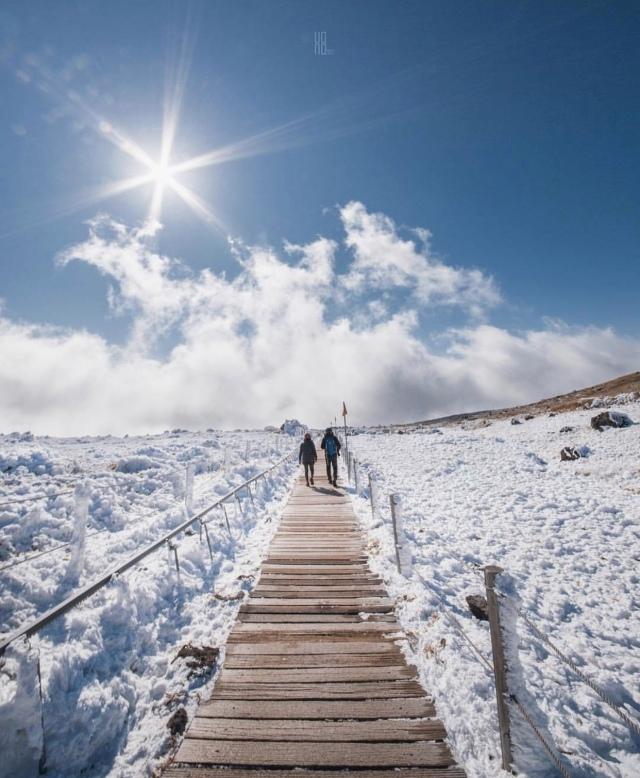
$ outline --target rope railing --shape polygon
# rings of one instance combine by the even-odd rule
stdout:
[[[502,629],[500,625],[498,600],[514,599],[492,587],[495,576],[505,571],[493,566],[486,567],[460,558],[458,554],[448,549],[451,556],[477,573],[484,574],[489,606],[489,620],[491,629],[493,620],[497,619],[497,629],[492,629],[493,663],[490,662],[451,612],[449,606],[431,584],[416,570],[417,577],[436,596],[446,620],[463,639],[486,670],[493,674],[498,688],[500,670],[496,665],[496,647],[494,643],[494,634],[501,644],[503,640]],[[618,703],[601,687],[591,678],[544,633],[533,622],[522,608],[516,602],[518,614],[536,638],[544,644],[582,681],[589,686],[600,699],[619,716],[634,734],[640,735],[640,724],[626,713]],[[564,778],[571,778],[571,773],[554,743],[543,733],[526,707],[514,694],[508,691],[507,682],[508,674],[503,655],[502,682],[504,690],[502,695],[498,694],[498,709],[507,710],[507,701],[516,710],[541,744],[548,757]],[[353,472],[353,480],[357,484],[363,480],[357,478],[358,464],[352,451],[348,453],[347,464],[350,480]],[[501,722],[501,740],[503,744],[503,765],[505,769],[512,770],[510,747],[509,742],[505,759],[503,726]],[[371,502],[372,518],[376,513],[373,495],[373,482],[371,473],[367,471],[370,487],[369,498]],[[436,535],[444,546],[448,546],[446,539],[436,531]],[[491,593],[495,602],[494,614],[491,607]],[[500,645],[498,653],[504,655],[504,647]],[[392,501],[391,519],[395,521]],[[507,742],[510,737],[507,720]],[[360,495],[356,488],[356,496]],[[394,539],[398,535],[394,531]]]
[[[68,490],[52,493],[48,493],[32,496],[32,495],[7,501],[0,503],[0,510],[14,505],[30,502],[34,502],[47,499],[53,499],[62,496],[73,494],[74,489],[66,489]]]
[[[527,710],[513,694],[509,698],[514,704],[525,721],[541,743],[545,751],[550,759],[564,778],[572,778],[571,774],[552,746],[543,735],[538,727],[535,723]]]
[[[576,676],[592,689],[597,696],[617,714],[636,735],[640,735],[640,724],[627,715],[625,711],[615,702],[611,696],[579,668],[577,664],[568,656],[545,634],[533,623],[522,609],[518,609],[518,614],[537,638],[544,644],[549,647],[560,660],[569,667]]]
[[[247,488],[279,467],[292,457],[294,452],[290,452],[276,463],[228,492],[204,509],[188,519],[156,541],[146,547],[123,562],[115,566],[102,576],[81,588],[69,597],[40,616],[15,630],[4,637],[0,642],[0,657],[4,654],[8,646],[20,638],[27,638],[37,633],[46,626],[60,617],[111,582],[114,577],[123,573],[136,565],[148,556],[161,548],[175,537],[191,527],[195,522],[200,521],[214,509],[228,500],[235,498],[237,492]]]

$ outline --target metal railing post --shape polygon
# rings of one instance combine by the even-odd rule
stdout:
[[[167,541],[168,548],[174,552],[176,569],[179,577],[180,573],[179,560],[178,555],[177,544],[170,540]]]
[[[240,499],[238,495],[238,494],[237,490],[235,494],[235,499],[237,503],[240,513],[240,514],[244,519],[244,513]]]
[[[359,489],[357,464],[357,462],[355,456],[354,455],[353,462],[354,480],[355,488],[355,492],[357,496],[359,492]]]
[[[213,559],[213,557],[210,540],[208,531],[207,527],[207,523],[201,520],[200,522],[201,532],[203,527],[204,528],[206,540],[211,560]]]
[[[495,588],[495,578],[504,571],[501,567],[493,565],[484,566],[484,574],[489,620],[495,681],[498,718],[502,758],[502,768],[508,772],[512,772],[512,759],[510,726],[508,701],[507,666],[505,657],[502,628],[501,629],[499,600]]]
[[[247,487],[247,489],[249,494],[252,507],[252,508],[255,514],[256,509],[254,499],[251,488],[251,487],[250,483]]]

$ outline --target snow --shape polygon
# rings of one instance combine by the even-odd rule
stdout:
[[[175,537],[179,572],[172,548],[158,550],[32,638],[13,642],[0,661],[0,776],[24,777],[37,775],[39,759],[45,751],[47,774],[55,778],[72,775],[125,777],[151,774],[167,756],[174,741],[166,723],[181,706],[191,715],[199,699],[214,683],[216,667],[196,673],[185,658],[176,658],[182,645],[223,646],[244,595],[252,587],[290,485],[294,462],[279,467],[268,480],[260,480],[253,490],[255,511],[246,489],[226,508],[233,537],[228,534],[222,509],[215,509],[207,526],[211,549],[210,557],[205,531]],[[0,493],[0,633],[7,633],[44,612],[184,521],[190,503],[194,514],[282,458],[296,442],[268,432],[197,433],[175,430],[157,436],[56,439],[16,434],[0,436],[0,461],[3,471]],[[38,684],[38,660],[43,683]]]
[[[598,432],[589,426],[593,411],[581,410],[549,417],[542,415],[512,426],[510,420],[465,422],[419,429],[400,435],[389,431],[359,429],[348,443],[359,464],[362,495],[353,502],[370,535],[371,563],[399,602],[398,615],[410,638],[409,656],[418,666],[425,688],[434,695],[438,713],[447,727],[454,755],[472,778],[502,776],[493,677],[444,614],[451,614],[489,662],[491,653],[488,623],[475,620],[468,611],[465,596],[485,593],[481,566],[498,563],[506,572],[498,577],[505,628],[511,687],[573,776],[630,778],[640,776],[640,741],[605,703],[533,635],[518,613],[518,608],[636,721],[640,721],[640,506],[640,425]],[[519,775],[539,778],[558,774],[528,726],[515,711],[511,714],[515,764]],[[397,573],[388,495],[397,494],[401,498],[403,530],[416,574],[406,578]],[[589,455],[572,462],[560,462],[560,450],[568,444]],[[625,412],[636,422],[640,421],[640,402],[625,398]],[[366,471],[372,475],[376,510],[370,509]]]
[[[640,579],[640,425],[592,430],[589,409],[512,423],[508,420],[463,422],[404,431],[359,429],[348,441],[359,463],[361,495],[353,501],[367,533],[372,568],[384,578],[410,642],[406,649],[447,728],[453,753],[470,778],[502,777],[493,677],[452,623],[452,617],[488,661],[492,660],[488,625],[471,617],[464,597],[484,593],[481,566],[496,563],[506,571],[498,577],[511,687],[572,774],[584,778],[636,778],[640,773],[640,742],[610,708],[534,637],[518,612],[519,608],[633,718],[640,720],[640,636],[638,586]],[[15,642],[0,661],[0,776],[35,776],[44,751],[49,775],[124,778],[153,774],[167,759],[175,742],[166,724],[183,707],[191,717],[200,698],[211,690],[241,600],[256,582],[260,564],[291,484],[293,462],[254,490],[255,512],[246,490],[241,493],[242,512],[234,502],[226,505],[231,537],[222,510],[214,512],[207,527],[212,551],[198,529],[176,538],[179,572],[171,548],[161,549],[32,638]],[[10,632],[184,521],[187,503],[195,513],[283,456],[298,440],[271,432],[197,433],[175,430],[158,436],[57,439],[18,433],[0,437],[0,632]],[[558,774],[534,736],[514,711],[512,719],[515,764],[521,777],[549,778]],[[197,672],[177,653],[186,644],[222,647],[217,666]],[[399,534],[406,578],[397,572],[388,495],[398,495]],[[577,461],[560,462],[560,451],[566,444],[585,453]],[[640,401],[625,398],[624,410],[632,420],[640,422]],[[367,470],[373,478],[374,510],[369,500]]]

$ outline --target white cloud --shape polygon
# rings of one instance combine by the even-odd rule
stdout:
[[[154,431],[171,427],[262,426],[294,415],[318,426],[329,422],[345,398],[356,422],[406,421],[481,407],[506,405],[580,387],[635,368],[640,356],[640,345],[607,329],[573,329],[552,323],[537,331],[514,333],[475,320],[469,295],[474,284],[484,308],[498,300],[493,283],[482,272],[450,267],[430,257],[426,230],[418,234],[425,249],[399,238],[393,222],[381,214],[370,215],[360,203],[351,203],[340,210],[352,259],[344,272],[336,271],[336,243],[321,236],[307,245],[286,244],[281,255],[269,247],[232,244],[240,269],[232,280],[207,269],[195,275],[182,261],[161,255],[151,247],[153,229],[131,230],[104,217],[92,221],[87,240],[58,255],[59,262],[82,261],[95,267],[113,282],[112,305],[132,318],[131,338],[125,348],[114,347],[95,334],[0,321],[0,428],[63,434]],[[445,350],[436,354],[427,346],[419,331],[419,309],[454,304],[471,314],[467,326],[444,334]],[[156,337],[170,330],[177,344],[164,358],[152,357]],[[405,291],[413,305],[398,305],[379,295],[382,287],[390,292]],[[393,255],[387,272],[381,258]]]
[[[431,232],[422,228],[414,230],[424,246],[420,250],[413,240],[400,238],[394,221],[384,214],[368,212],[361,202],[350,202],[339,211],[346,234],[345,245],[353,251],[354,257],[350,272],[342,281],[351,290],[386,289],[404,287],[412,289],[418,302],[423,305],[435,302],[452,306],[459,306],[478,316],[501,301],[500,294],[492,278],[477,269],[456,268],[446,264],[433,255],[430,249]]]

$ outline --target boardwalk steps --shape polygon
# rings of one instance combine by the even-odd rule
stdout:
[[[224,665],[210,700],[201,703],[171,766],[164,773],[164,778],[331,778],[351,771],[361,778],[464,778],[464,772],[456,766],[445,741],[446,733],[430,699],[419,684],[415,668],[409,666],[397,643],[403,636],[382,581],[368,569],[365,540],[347,496],[320,477],[313,489],[297,481],[262,569],[260,580],[241,610],[227,643]]]

